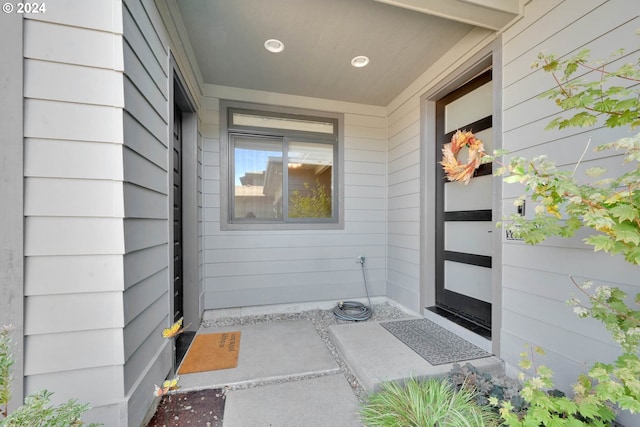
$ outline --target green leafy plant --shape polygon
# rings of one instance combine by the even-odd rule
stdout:
[[[544,365],[534,366],[533,361],[533,351],[544,356],[544,352],[541,348],[537,347],[531,350],[531,356],[526,352],[521,353],[520,367],[526,371],[533,371],[527,380],[523,372],[520,377],[524,384],[520,394],[529,406],[523,411],[517,411],[510,401],[500,401],[495,397],[489,398],[492,404],[500,407],[499,412],[506,425],[513,427],[542,426],[608,426],[615,420],[616,414],[609,400],[601,398],[593,393],[591,389],[592,385],[590,379],[584,375],[580,377],[578,382],[574,387],[574,396],[570,398],[563,393],[554,389],[553,376],[553,371]]]
[[[511,234],[535,245],[550,236],[570,237],[583,227],[597,232],[583,241],[597,250],[622,255],[627,262],[640,266],[640,134],[598,146],[596,151],[619,150],[626,165],[617,176],[601,178],[607,171],[599,167],[586,170],[586,178],[575,176],[586,150],[573,170],[561,170],[545,155],[530,160],[517,156],[496,172],[507,182],[524,184],[533,201],[538,203],[533,219],[517,215],[510,216],[507,227]],[[530,406],[523,416],[515,414],[509,402],[502,401],[500,414],[508,426],[609,426],[615,417],[614,406],[632,413],[640,413],[640,360],[638,356],[640,345],[640,293],[632,301],[619,288],[603,286],[591,290],[591,281],[579,284],[572,278],[577,288],[586,296],[588,303],[584,304],[576,297],[568,301],[579,317],[590,317],[601,321],[621,348],[621,355],[612,363],[597,363],[576,381],[571,398],[550,395],[547,390],[553,386],[552,371],[544,366],[534,368],[527,353],[523,354],[520,367],[534,371],[524,385],[521,394]],[[640,125],[640,62],[626,64],[614,71],[607,71],[605,61],[590,66],[588,49],[561,61],[552,55],[540,55],[534,66],[552,74],[557,86],[544,94],[565,111],[574,111],[570,117],[559,117],[549,124],[549,128],[596,125],[602,118],[606,127],[626,126],[632,129]],[[597,78],[587,81],[575,78],[578,71],[596,74]],[[515,203],[522,204],[524,196]]]
[[[9,414],[8,406],[11,395],[12,368],[15,362],[11,349],[11,326],[3,326],[0,330],[0,416],[0,426],[5,427],[59,427],[80,426],[85,424],[81,421],[81,416],[89,409],[89,405],[79,403],[75,400],[70,400],[57,406],[51,406],[50,401],[53,393],[45,390],[39,391],[26,397],[23,405]],[[98,424],[90,424],[89,427],[98,426]]]
[[[499,401],[508,401],[511,405],[513,411],[519,413],[523,412],[527,406],[525,400],[519,395],[522,388],[521,382],[505,375],[494,375],[489,372],[482,372],[470,363],[466,363],[462,365],[455,363],[449,372],[447,377],[456,390],[467,389],[474,393],[476,402],[482,406],[488,405],[492,402]]]
[[[8,413],[8,404],[11,398],[11,382],[13,381],[12,372],[12,368],[14,361],[11,351],[11,339],[10,334],[12,327],[6,324],[0,331],[0,403],[3,407],[0,407],[0,416],[3,418],[7,417]]]
[[[331,204],[331,197],[323,184],[316,180],[316,185],[312,188],[310,184],[306,182],[304,184],[306,191],[304,195],[298,190],[293,191],[289,201],[289,217],[294,218],[331,218],[332,213]]]
[[[384,383],[380,391],[370,395],[367,402],[361,409],[361,415],[364,425],[371,427],[471,427],[497,426],[497,418],[491,407],[478,405],[475,401],[475,393],[468,389],[455,390],[451,383],[445,379],[432,378],[422,381],[411,379],[403,386],[393,382]]]
[[[629,263],[640,265],[640,177],[640,134],[597,146],[596,151],[619,150],[623,152],[628,171],[615,177],[600,179],[607,171],[599,166],[585,170],[589,182],[583,182],[575,176],[582,157],[572,171],[561,170],[546,156],[540,156],[530,160],[523,157],[513,157],[509,164],[496,170],[498,175],[508,175],[503,179],[509,183],[519,182],[525,185],[533,201],[539,202],[533,219],[527,219],[517,214],[509,217],[511,231],[526,242],[536,244],[551,236],[570,237],[583,226],[599,232],[584,241],[598,250],[623,255]],[[632,128],[640,126],[640,91],[637,86],[627,87],[620,84],[640,83],[640,64],[625,64],[616,71],[608,72],[603,65],[588,66],[589,50],[583,50],[575,56],[561,61],[550,55],[540,55],[534,66],[551,73],[558,86],[542,95],[554,100],[556,104],[565,110],[580,110],[572,116],[555,118],[547,128],[564,128],[570,126],[590,126],[595,124],[600,116],[606,117],[604,124],[609,127],[628,126]],[[598,74],[598,78],[587,82],[572,78],[581,66]]]

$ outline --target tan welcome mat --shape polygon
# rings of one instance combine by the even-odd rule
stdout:
[[[230,332],[204,334],[197,334],[186,355],[183,362],[178,370],[178,374],[185,374],[216,370],[233,368],[237,367],[240,341],[240,331]]]

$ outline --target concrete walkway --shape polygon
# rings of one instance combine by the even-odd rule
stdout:
[[[362,425],[359,419],[359,401],[336,360],[321,338],[310,320],[288,320],[280,322],[201,329],[198,333],[241,331],[238,368],[183,375],[179,379],[182,391],[210,388],[226,388],[226,403],[223,427],[260,427],[264,426],[283,427],[357,427]],[[442,376],[451,369],[451,365],[431,365],[392,335],[375,321],[329,326],[329,336],[339,352],[339,357],[346,363],[366,390],[376,390],[381,382],[391,380],[404,380],[410,377]],[[477,367],[493,371],[502,370],[501,360],[493,357],[472,361]]]
[[[229,388],[226,392],[226,400],[223,426],[228,427],[253,427],[272,426],[276,427],[323,426],[347,427],[358,426],[358,400],[333,357],[309,320],[283,321],[282,322],[220,328],[201,329],[198,333],[207,333],[239,330],[241,334],[239,355],[237,368],[182,375],[180,381],[182,391],[206,388]]]
[[[330,336],[344,360],[357,377],[361,385],[368,391],[378,391],[382,383],[390,381],[403,382],[410,378],[424,378],[438,376],[444,376],[453,368],[453,363],[437,365],[432,365],[386,330],[377,322],[369,322],[345,325],[334,325],[330,327]],[[504,374],[502,360],[492,356],[476,359],[471,361],[479,370],[496,374]]]

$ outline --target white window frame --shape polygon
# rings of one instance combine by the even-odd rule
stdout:
[[[343,129],[344,115],[339,113],[300,109],[234,101],[220,100],[220,177],[221,181],[220,196],[220,230],[327,230],[344,229],[344,134]],[[234,179],[231,175],[234,168],[232,164],[233,158],[231,151],[232,139],[231,135],[242,135],[260,137],[274,137],[305,142],[319,142],[332,144],[334,157],[333,161],[332,218],[306,218],[302,219],[284,218],[280,220],[270,220],[250,219],[234,220],[232,215]],[[252,114],[259,116],[282,118],[286,121],[316,121],[322,123],[332,123],[335,131],[330,134],[327,127],[311,125],[316,131],[300,131],[275,128],[269,125],[262,127],[245,126],[232,123],[232,112]],[[285,189],[288,183],[284,182]]]

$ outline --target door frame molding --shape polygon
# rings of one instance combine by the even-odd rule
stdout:
[[[493,108],[494,149],[502,148],[502,37],[498,36],[494,42],[480,51],[467,61],[442,79],[420,97],[420,139],[421,143],[420,178],[421,187],[420,198],[420,266],[420,312],[424,313],[425,307],[435,306],[435,262],[436,258],[435,243],[435,207],[436,166],[440,160],[436,155],[435,145],[436,141],[436,101],[489,68],[493,70],[494,103]],[[493,236],[492,300],[492,351],[499,356],[502,317],[502,288],[501,284],[502,272],[502,248],[501,233],[495,232]],[[502,218],[502,181],[494,178],[493,187],[493,219]]]
[[[170,59],[169,98],[168,102],[169,110],[169,121],[168,172],[168,188],[173,189],[173,160],[172,149],[173,141],[174,105],[177,104],[182,110],[182,239],[183,277],[183,312],[185,329],[196,331],[199,325],[202,310],[201,295],[201,284],[199,274],[200,262],[198,209],[200,209],[198,186],[199,173],[198,152],[198,129],[197,108],[193,97],[172,53]],[[169,215],[168,227],[169,245],[169,313],[171,320],[174,312],[173,283],[173,191],[170,191],[168,203]]]

